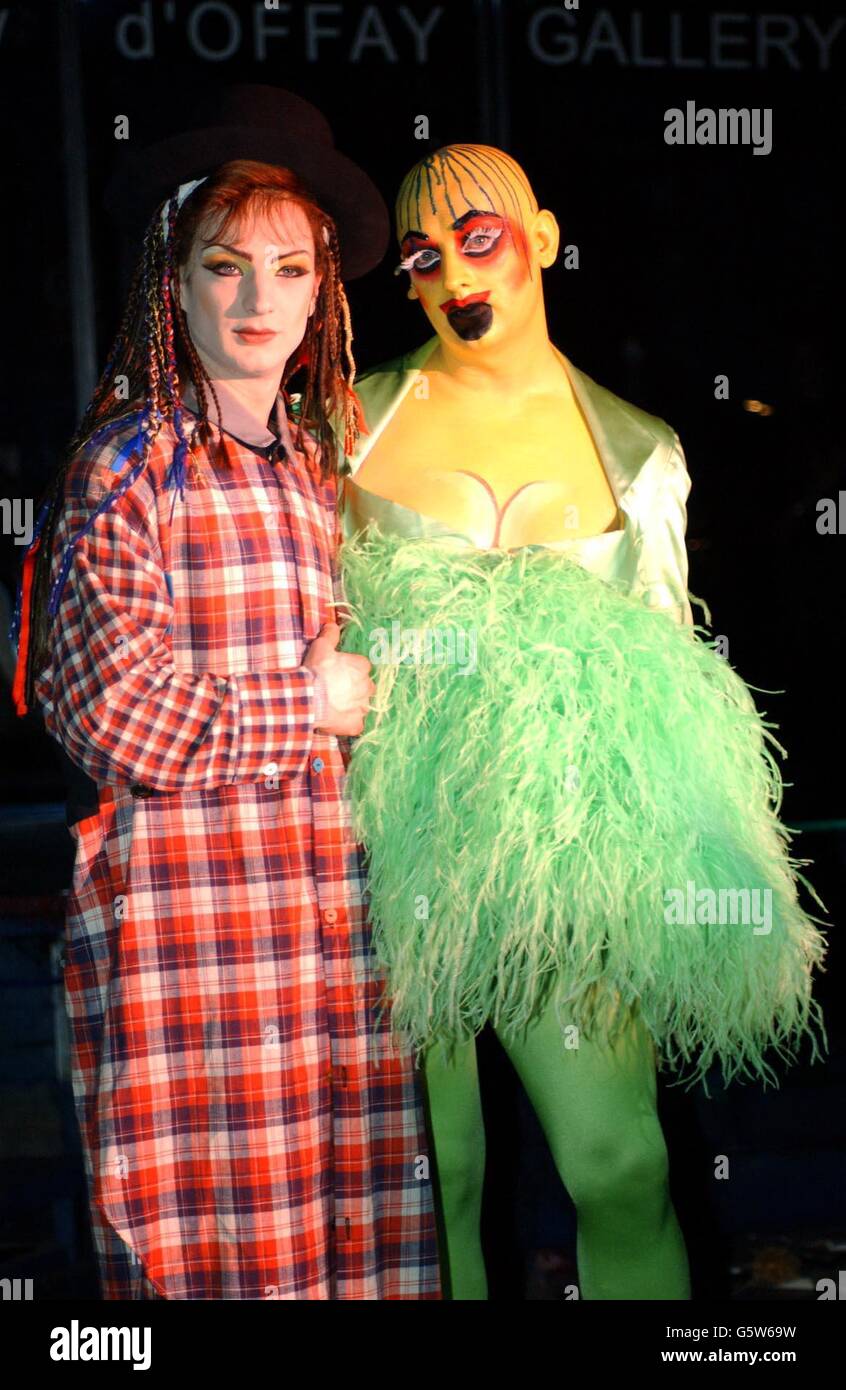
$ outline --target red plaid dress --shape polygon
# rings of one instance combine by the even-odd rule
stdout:
[[[105,1298],[244,1299],[439,1299],[432,1193],[417,1072],[377,1009],[383,987],[371,952],[361,855],[349,832],[343,739],[314,732],[315,681],[301,659],[323,623],[333,619],[337,590],[335,481],[321,482],[310,457],[295,454],[276,463],[226,434],[229,468],[198,449],[182,498],[164,483],[176,437],[165,425],[144,472],[79,541],[53,629],[52,659],[35,685],[49,731],[99,786],[100,812],[73,825],[76,856],[66,929],[66,998],[71,1025],[73,1082],[91,1197],[93,1228]],[[135,418],[108,441],[91,447],[72,463],[51,567],[55,576],[66,544],[134,461]]]

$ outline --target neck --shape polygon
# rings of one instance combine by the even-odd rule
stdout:
[[[238,406],[254,419],[261,429],[266,429],[280,386],[281,379],[285,365],[284,361],[264,375],[255,377],[233,374],[231,369],[213,360],[198,348],[198,355],[212,383],[223,385],[236,402]],[[217,424],[213,400],[209,401],[209,419]]]
[[[522,395],[544,389],[560,389],[562,378],[569,383],[549,337],[544,308],[542,301],[528,325],[518,334],[487,345],[482,338],[477,344],[450,343],[442,337],[422,370],[444,371],[458,386],[498,396],[505,392]]]
[[[222,382],[242,407],[252,415],[261,426],[266,427],[279,389],[279,376],[263,378],[226,377],[209,372],[213,383]],[[213,406],[211,412],[213,419]]]

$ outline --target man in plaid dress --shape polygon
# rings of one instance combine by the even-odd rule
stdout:
[[[163,486],[175,439],[163,429],[145,472],[81,541],[59,613],[54,660],[36,684],[48,729],[99,785],[100,811],[72,827],[78,848],[68,910],[65,979],[74,1043],[73,1073],[106,1297],[247,1298],[382,1299],[438,1296],[425,1135],[412,1065],[375,1014],[381,991],[369,945],[364,877],[344,795],[343,742],[318,731],[320,684],[300,656],[334,615],[335,485],[317,481],[306,457],[281,453],[271,432],[256,425],[218,383],[231,470],[210,472],[208,488],[190,492],[190,516]],[[73,466],[56,549],[84,524],[125,463],[138,426],[133,421]]]
[[[97,809],[72,824],[76,853],[66,928],[66,995],[72,1035],[72,1073],[105,1298],[235,1299],[436,1299],[441,1296],[419,1074],[394,1035],[369,935],[365,882],[344,793],[348,735],[360,732],[372,686],[367,658],[337,652],[336,471],[323,468],[327,392],[342,403],[347,445],[355,406],[349,320],[340,272],[361,274],[383,253],[383,203],[365,176],[335,151],[323,118],[308,103],[274,88],[235,89],[212,143],[236,161],[194,180],[207,153],[206,131],[167,143],[164,177],[185,179],[148,226],[139,290],[68,463],[43,536],[52,618],[46,663],[20,648],[19,667],[64,753],[96,786]],[[307,387],[320,437],[288,425],[284,384],[299,343],[307,349]],[[268,214],[207,236],[214,210],[238,209],[263,187],[288,210],[281,244]],[[132,405],[95,429],[124,359]],[[22,630],[38,635],[29,617],[42,572],[25,568]],[[200,184],[207,184],[187,220],[176,221],[182,204]],[[310,179],[309,190],[291,182],[291,168]],[[214,393],[215,419],[205,397],[204,379]]]

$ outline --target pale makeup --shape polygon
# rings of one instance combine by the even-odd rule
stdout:
[[[228,232],[225,241],[206,244],[202,226],[179,277],[180,297],[191,337],[206,370],[213,380],[253,382],[255,389],[265,382],[271,401],[286,363],[302,342],[322,278],[316,273],[314,241],[308,220],[299,205],[288,202],[276,209],[273,217],[247,217]]]

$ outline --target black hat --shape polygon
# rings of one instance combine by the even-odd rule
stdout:
[[[377,265],[385,255],[390,235],[389,214],[383,198],[367,174],[335,148],[331,128],[322,113],[310,102],[287,90],[266,85],[242,84],[230,87],[196,110],[189,129],[128,155],[106,189],[106,206],[123,228],[134,233],[147,224],[155,208],[182,183],[208,175],[229,160],[250,159],[286,167],[299,176],[318,202],[336,222],[341,256],[341,275],[345,281],[359,277]]]

